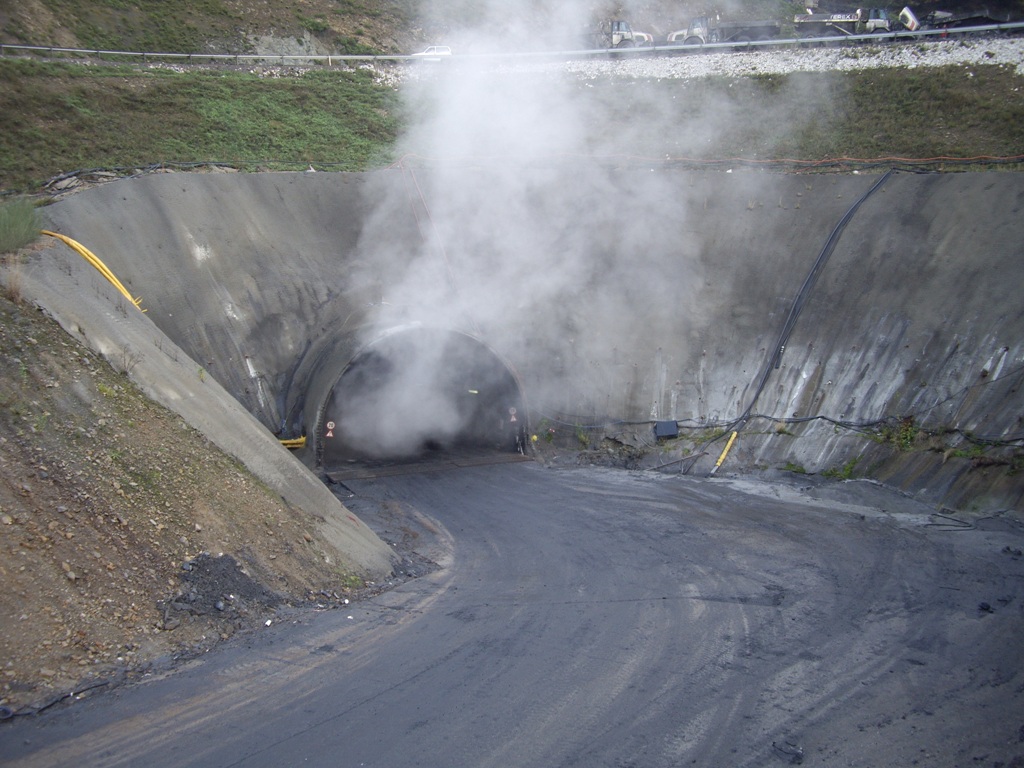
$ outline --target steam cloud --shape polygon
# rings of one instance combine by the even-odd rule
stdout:
[[[505,359],[531,360],[530,370],[545,372],[545,378],[526,382],[534,413],[573,412],[577,406],[565,393],[580,393],[613,413],[618,406],[602,389],[604,372],[635,363],[628,355],[635,339],[656,329],[685,339],[687,329],[666,327],[679,312],[660,312],[680,302],[696,302],[704,277],[695,273],[690,256],[700,247],[700,189],[694,185],[681,197],[678,178],[670,184],[662,163],[666,156],[704,150],[743,115],[730,102],[681,103],[671,88],[642,82],[588,80],[524,61],[486,56],[488,52],[544,46],[578,47],[578,32],[600,21],[602,10],[584,2],[548,4],[494,1],[472,4],[474,27],[451,30],[447,39],[457,53],[478,54],[437,63],[424,62],[402,93],[415,120],[401,144],[404,203],[416,212],[421,246],[413,255],[400,243],[386,214],[366,222],[361,247],[364,279],[386,286],[380,311],[367,320],[365,345],[404,322],[458,330],[483,339]],[[404,373],[377,395],[397,403],[403,401],[395,386],[415,392],[418,404],[428,403],[440,375],[430,369],[440,358],[428,347],[414,360],[403,361]],[[360,437],[369,443],[375,429],[382,443],[394,447],[402,438],[388,433],[386,418],[376,418]],[[438,396],[429,409],[452,424],[458,420],[449,398]],[[786,105],[776,104],[756,119],[779,122]],[[694,233],[666,247],[667,233]],[[363,414],[377,410],[369,403],[362,403]],[[407,417],[399,431],[410,430]]]

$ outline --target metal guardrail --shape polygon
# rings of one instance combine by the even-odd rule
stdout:
[[[1024,33],[1024,21],[948,29],[902,30],[864,34],[777,39],[741,42],[708,43],[695,45],[675,44],[656,44],[625,48],[469,54],[455,54],[443,58],[452,60],[546,58],[588,58],[612,54],[621,57],[657,55],[673,55],[717,50],[738,51],[818,45],[833,45],[846,42],[887,42],[934,38],[942,39],[974,34]],[[163,53],[120,51],[0,43],[0,58],[10,52],[34,53],[49,56],[61,55],[137,58],[144,62],[167,60],[194,64],[202,62],[239,64],[244,63],[274,62],[294,66],[321,64],[331,66],[336,62],[397,62],[414,63],[438,59],[413,55],[341,54],[336,55]]]
[[[405,55],[327,55],[243,54],[166,53],[121,51],[12,44],[0,43],[0,56],[6,56],[8,51],[42,54],[49,56],[64,55],[99,57],[114,57],[137,58],[145,62],[152,60],[170,60],[184,61],[190,64],[204,61],[233,63],[278,61],[283,64],[296,64],[316,62],[326,62],[329,66],[335,61],[350,61],[417,60],[417,57]]]

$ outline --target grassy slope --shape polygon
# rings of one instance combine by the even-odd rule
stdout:
[[[408,39],[415,0],[302,0],[298,2],[253,2],[246,0],[89,0],[20,0],[7,11],[0,9],[0,41],[36,45],[115,50],[193,53],[251,53],[255,37],[271,33],[282,38],[312,35],[319,43],[337,53],[396,53]]]
[[[0,192],[30,191],[59,173],[92,168],[132,167],[159,163],[226,162],[243,167],[303,167],[311,163],[358,171],[387,163],[403,120],[395,90],[375,83],[369,73],[326,68],[297,77],[265,78],[234,72],[188,74],[113,66],[52,65],[0,58]],[[639,146],[621,146],[621,153],[656,157],[677,156],[817,159],[837,157],[1015,156],[1024,153],[1024,82],[1009,69],[974,67],[971,77],[956,67],[941,69],[751,78],[731,83],[717,78],[688,83],[643,83],[632,95],[608,94],[617,84],[595,83],[606,95],[608,121],[628,125]],[[454,26],[476,6],[471,2],[440,3],[435,0],[304,0],[300,2],[253,3],[248,0],[193,0],[171,3],[160,0],[26,0],[0,11],[0,40],[136,50],[244,52],[253,37],[271,30],[280,38],[310,34],[331,50],[353,52],[410,50],[411,41]],[[712,141],[695,148],[654,130],[645,133],[642,115],[647,105],[671,103],[657,89],[670,89],[680,106],[679,125],[694,118],[692,105],[718,105],[732,115]],[[795,5],[787,0],[746,0],[732,15],[786,18]],[[643,23],[657,18],[666,26],[681,23],[678,3],[645,2]],[[780,95],[803,90],[832,98],[796,99],[780,114]],[[613,3],[603,3],[602,13],[615,16],[623,11]],[[1004,0],[1004,4],[1024,7],[1024,0]]]
[[[403,121],[399,97],[393,88],[377,84],[368,71],[316,70],[297,77],[263,78],[242,72],[186,73],[134,69],[126,66],[89,67],[0,59],[0,191],[31,191],[60,172],[166,163],[225,162],[244,167],[295,168],[315,163],[346,171],[372,168],[388,162]],[[1024,80],[1009,68],[973,67],[969,78],[961,66],[934,70],[877,70],[858,73],[761,77],[734,82],[719,78],[681,83],[643,83],[627,92],[613,93],[615,83],[597,83],[594,98],[606,97],[609,123],[627,125],[637,145],[620,148],[624,154],[664,157],[830,158],[1015,156],[1024,154]],[[689,147],[680,138],[652,130],[645,135],[641,104],[669,103],[658,92],[670,90],[681,106],[680,123],[691,118],[692,104],[716,104],[735,115],[708,145]],[[781,116],[777,107],[783,93],[813,92],[820,97],[799,100]]]
[[[60,172],[94,167],[127,167],[165,162],[220,161],[243,165],[279,161],[307,163],[313,161],[337,163],[340,170],[357,170],[381,161],[395,137],[398,125],[395,91],[374,85],[368,72],[314,72],[300,78],[260,79],[252,75],[203,73],[187,75],[172,72],[41,64],[24,61],[1,61],[0,74],[0,189],[29,188]]]
[[[1024,155],[1024,79],[1008,68],[994,66],[965,68],[951,65],[943,68],[906,70],[888,69],[843,73],[776,75],[740,79],[710,78],[678,85],[666,82],[642,84],[646,92],[616,103],[611,118],[651,145],[646,154],[652,157],[675,157],[821,160],[831,158],[861,158],[1012,157]],[[712,137],[690,147],[676,136],[663,136],[654,120],[651,135],[645,138],[642,117],[636,103],[665,104],[673,97],[680,106],[676,125],[696,124],[713,109],[719,116]],[[614,90],[615,84],[594,84],[592,90]]]

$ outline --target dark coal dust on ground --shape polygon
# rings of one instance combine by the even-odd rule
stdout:
[[[549,468],[535,462],[512,462],[347,478],[332,486],[346,504],[405,555],[408,571],[378,593],[340,608],[290,613],[258,633],[238,637],[169,675],[5,725],[0,752],[11,765],[411,765],[762,766],[776,764],[863,766],[1019,766],[1024,764],[1023,527],[1014,515],[949,517],[869,482],[765,482],[721,475],[711,479],[593,467]]]

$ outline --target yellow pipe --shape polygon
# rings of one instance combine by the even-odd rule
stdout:
[[[81,255],[93,266],[134,305],[138,307],[142,298],[133,298],[123,285],[102,261],[95,256],[89,249],[69,237],[47,230],[41,230],[42,234],[59,239]],[[296,449],[304,447],[306,443],[306,436],[299,438],[280,440],[281,445],[289,449]]]
[[[137,306],[142,299],[134,299],[116,277],[102,261],[86,247],[68,237],[47,231],[43,231],[43,233],[56,237],[64,242],[75,250],[81,255],[127,298]]]
[[[733,431],[726,445],[716,463],[711,471],[710,475],[714,475],[722,464],[738,436],[738,431]]]
[[[133,298],[116,276],[87,248],[69,237],[47,230],[41,230],[41,234],[53,237],[60,240],[77,252],[95,268],[124,296],[138,309],[142,298]],[[140,311],[147,311],[140,308]]]

